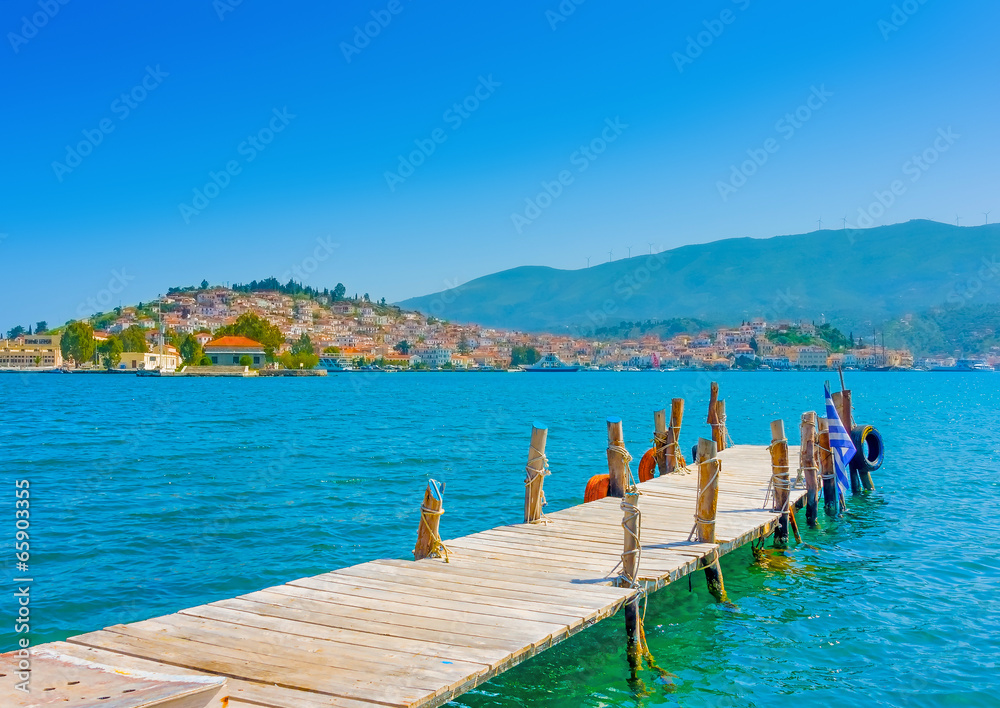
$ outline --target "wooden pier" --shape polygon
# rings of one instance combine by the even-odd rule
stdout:
[[[711,567],[717,556],[777,530],[783,514],[764,501],[776,469],[769,447],[736,445],[719,453],[714,543],[699,542],[694,522],[700,499],[698,464],[637,485],[641,518],[641,540],[636,587],[622,587],[622,499],[611,497],[545,515],[538,523],[513,524],[445,541],[449,559],[378,560],[137,623],[115,626],[31,649],[31,693],[12,691],[19,657],[13,652],[0,657],[3,706],[73,705],[118,708],[157,706],[196,708],[207,706],[296,708],[398,706],[427,708],[440,705],[621,609],[643,590],[652,592],[698,569]],[[789,489],[788,502],[793,510],[807,495],[805,484]],[[798,459],[798,448],[792,447],[785,458]]]

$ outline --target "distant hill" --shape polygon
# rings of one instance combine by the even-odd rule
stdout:
[[[639,256],[578,270],[562,270],[539,266],[524,266],[478,278],[451,290],[406,300],[400,306],[452,321],[533,331],[565,331],[586,335],[621,322],[689,318],[729,324],[760,315],[768,319],[826,319],[860,334],[888,319],[928,308],[949,308],[1000,301],[1000,225],[960,227],[924,220],[864,230],[829,230],[763,239],[739,238],[682,247],[652,255]]]

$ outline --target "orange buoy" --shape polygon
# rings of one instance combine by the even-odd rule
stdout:
[[[592,477],[586,485],[584,502],[586,503],[598,500],[607,497],[609,489],[610,478],[610,474],[600,474]]]
[[[641,458],[638,471],[640,482],[645,482],[653,479],[657,463],[655,458],[656,452],[655,447],[649,449]]]

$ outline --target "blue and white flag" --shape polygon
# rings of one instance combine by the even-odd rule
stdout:
[[[834,460],[837,486],[841,497],[845,496],[847,491],[850,487],[850,480],[849,465],[856,453],[856,449],[849,432],[845,429],[831,396],[829,385],[825,385],[825,390],[830,447]]]

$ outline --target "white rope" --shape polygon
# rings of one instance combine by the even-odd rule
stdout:
[[[529,499],[532,486],[537,480],[539,486],[540,506],[543,507],[547,505],[544,489],[542,487],[544,477],[549,476],[551,472],[549,467],[547,458],[543,452],[538,450],[534,446],[530,446],[529,451],[529,459],[525,468],[526,475],[525,480],[525,486],[529,491]],[[530,523],[549,523],[544,514],[539,511],[540,518]],[[541,467],[539,468],[532,466],[541,461]]]

